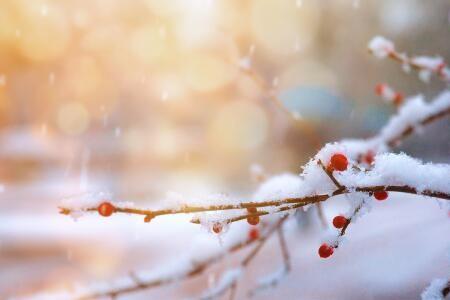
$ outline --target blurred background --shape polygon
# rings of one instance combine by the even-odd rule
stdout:
[[[439,82],[424,84],[414,75],[403,74],[399,65],[386,61],[379,61],[369,55],[366,45],[373,36],[380,34],[394,40],[399,50],[414,54],[441,55],[450,61],[450,2],[446,0],[425,1],[415,0],[244,0],[89,0],[1,0],[0,8],[0,296],[26,294],[42,288],[65,287],[70,281],[109,278],[136,263],[126,259],[132,244],[107,246],[109,256],[106,262],[101,247],[86,241],[86,226],[67,225],[57,214],[57,203],[63,197],[89,190],[109,190],[120,200],[129,200],[143,204],[162,199],[167,191],[176,191],[186,195],[220,192],[246,196],[256,187],[249,176],[249,167],[258,163],[270,174],[286,171],[298,173],[301,167],[324,143],[347,137],[367,137],[375,134],[395,110],[373,94],[376,83],[387,82],[407,95],[422,93],[428,97],[436,95],[444,86]],[[408,140],[401,149],[427,161],[450,162],[450,121],[444,120],[430,126],[431,133]],[[71,227],[67,237],[60,224]],[[297,117],[292,119],[286,109]]]

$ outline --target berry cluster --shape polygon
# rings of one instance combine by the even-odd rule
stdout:
[[[348,160],[346,156],[340,153],[336,153],[331,156],[331,158],[327,168],[328,171],[333,172],[334,170],[341,171],[345,171],[348,166]],[[332,223],[335,228],[345,230],[351,220],[342,215],[334,216]],[[334,252],[334,250],[337,246],[330,245],[324,242],[318,249],[318,253],[321,258],[327,258],[331,256]],[[388,192],[383,190],[374,191],[373,195],[377,201],[382,201],[388,199]],[[369,165],[373,163],[374,159],[374,152],[368,151],[362,158],[363,161]]]

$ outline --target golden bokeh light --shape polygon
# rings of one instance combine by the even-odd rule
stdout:
[[[53,60],[64,54],[70,42],[70,37],[71,33],[66,14],[61,8],[55,5],[51,5],[43,1],[32,2],[26,1],[17,1],[17,9],[20,15],[21,23],[17,30],[18,45],[21,52],[26,58],[36,62],[44,62]]]
[[[208,132],[210,141],[215,148],[228,152],[233,152],[244,153],[255,149],[263,145],[268,136],[268,130],[269,124],[265,113],[260,106],[249,102],[240,101],[228,103],[223,105],[212,117]]]
[[[71,135],[78,135],[84,132],[88,128],[90,120],[89,112],[86,109],[81,103],[77,102],[70,102],[62,105],[58,112],[57,118],[57,122],[60,130],[66,134]]]
[[[187,83],[194,91],[205,92],[212,91],[225,86],[230,83],[235,77],[237,73],[236,67],[228,63],[222,58],[206,53],[196,53],[191,55],[189,60],[186,63],[184,69],[184,76]]]
[[[299,9],[296,5],[295,1],[287,0],[272,1],[270,0],[253,0],[251,8],[251,28],[256,39],[270,55],[291,54],[297,51],[302,51],[307,49],[312,43],[317,31],[320,20],[320,12],[317,5],[314,1],[309,1]]]
[[[159,28],[159,29],[155,26],[147,26],[136,29],[131,35],[130,42],[131,52],[140,63],[149,64],[157,64],[161,60],[161,56],[167,51],[165,44],[165,38],[164,31]]]

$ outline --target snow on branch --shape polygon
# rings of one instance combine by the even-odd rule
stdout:
[[[388,57],[402,64],[403,70],[408,73],[412,69],[419,71],[419,78],[425,82],[429,81],[433,73],[444,82],[449,83],[450,81],[450,70],[442,57],[438,56],[430,57],[432,56],[414,56],[410,57],[406,54],[397,51],[393,42],[381,36],[376,36],[369,42],[368,47],[369,51],[376,57],[382,59]]]
[[[444,300],[450,293],[450,281],[446,279],[434,279],[431,283],[424,291],[421,295],[421,299],[424,300]]]

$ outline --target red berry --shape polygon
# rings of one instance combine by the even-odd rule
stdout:
[[[260,220],[259,216],[251,216],[247,217],[247,222],[251,225],[256,225],[258,224]]]
[[[248,207],[247,209],[248,213],[256,213],[257,212],[257,208],[255,207]]]
[[[325,243],[319,247],[318,253],[321,258],[327,258],[331,256],[333,254],[334,250],[331,246]]]
[[[218,234],[222,231],[223,227],[221,223],[214,223],[212,229],[214,233]]]
[[[116,210],[114,206],[109,202],[104,202],[100,204],[97,209],[99,214],[102,216],[107,217],[111,216],[115,211]]]
[[[375,89],[375,93],[380,96],[382,96],[384,92],[384,90],[386,86],[387,85],[383,84],[380,83],[376,85]]]
[[[338,153],[334,154],[333,154],[330,160],[329,168],[333,170],[344,171],[347,169],[348,165],[348,161],[346,156],[342,154]]]
[[[373,163],[375,155],[373,151],[369,150],[364,156],[364,162],[368,164],[369,165],[371,165]]]
[[[395,94],[393,100],[394,104],[398,106],[399,105],[403,102],[404,97],[402,93],[398,92],[396,93]]]
[[[348,220],[348,219],[343,216],[339,215],[339,216],[334,217],[333,222],[334,227],[339,229],[344,227],[347,224]]]
[[[254,227],[255,228],[251,228],[248,234],[249,235],[249,239],[251,240],[255,240],[259,238],[260,234],[259,233],[259,229]]]
[[[388,192],[384,191],[376,191],[374,192],[374,196],[377,200],[381,201],[386,200],[388,196]]]
[[[439,64],[438,65],[436,69],[436,72],[440,75],[442,75],[444,68],[445,70],[446,64],[443,62],[442,62]]]

